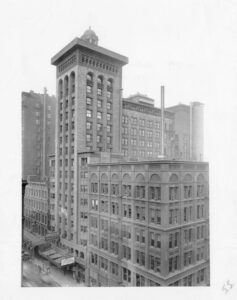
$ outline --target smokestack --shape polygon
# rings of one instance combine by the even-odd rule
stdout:
[[[164,96],[164,86],[161,86],[161,156],[164,157],[164,128],[165,130],[164,125],[164,107],[165,105],[164,101],[165,103]]]

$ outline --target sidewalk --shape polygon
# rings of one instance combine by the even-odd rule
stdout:
[[[64,275],[62,270],[59,269],[55,266],[49,264],[49,262],[45,260],[38,258],[33,258],[33,262],[32,263],[36,265],[40,265],[41,267],[45,266],[44,269],[45,270],[50,266],[50,271],[48,275],[46,272],[42,272],[42,274],[45,278],[49,278],[53,280],[63,287],[84,287],[86,286],[82,283],[79,283],[74,280],[71,275],[66,274]]]

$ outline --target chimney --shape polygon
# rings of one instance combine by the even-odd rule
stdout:
[[[164,122],[164,105],[165,107],[164,98],[164,86],[161,86],[161,157],[164,157],[164,128],[165,130],[164,125],[165,125]]]

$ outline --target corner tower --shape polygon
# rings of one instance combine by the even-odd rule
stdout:
[[[57,95],[56,120],[55,177],[56,199],[56,228],[63,237],[69,241],[77,242],[78,237],[76,225],[77,219],[76,213],[77,209],[78,182],[79,178],[78,173],[77,152],[93,151],[110,152],[118,153],[121,151],[120,140],[120,126],[122,110],[122,101],[121,97],[122,81],[122,66],[128,63],[128,58],[119,54],[98,46],[98,37],[93,30],[89,29],[79,38],[75,38],[51,59],[51,63],[56,66]]]

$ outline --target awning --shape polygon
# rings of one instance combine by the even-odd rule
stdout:
[[[48,243],[44,240],[45,239],[37,236],[36,236],[29,232],[25,230],[23,232],[23,239],[27,241],[30,241],[33,247],[45,244],[46,244]]]
[[[63,255],[56,253],[57,254],[50,255],[50,258],[55,260],[56,259],[64,257],[63,256]]]
[[[53,250],[51,249],[46,251],[41,253],[41,254],[46,255],[51,255],[57,253]]]
[[[47,259],[52,263],[56,265],[57,267],[61,267],[73,264],[75,261],[75,257],[70,255],[71,254],[65,253],[61,253],[55,249],[50,249],[46,251],[40,253],[43,257]]]

